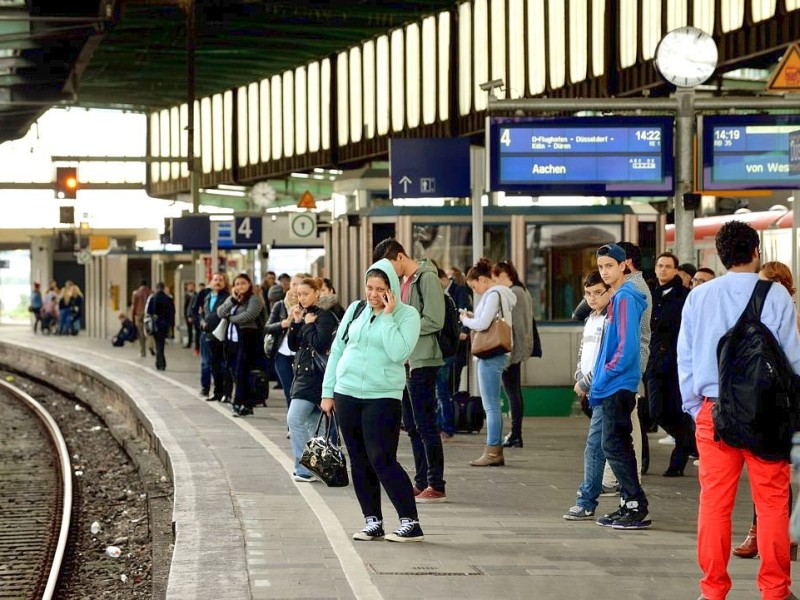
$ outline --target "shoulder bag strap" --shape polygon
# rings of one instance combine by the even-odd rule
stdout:
[[[767,295],[769,292],[773,283],[772,281],[759,279],[756,284],[747,306],[739,319],[747,318],[756,321],[760,320]]]

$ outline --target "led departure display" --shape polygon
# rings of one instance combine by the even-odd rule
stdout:
[[[702,168],[703,188],[707,190],[790,189],[798,188],[800,177],[790,174],[790,133],[800,130],[800,115],[723,115],[703,117],[703,155]]]
[[[491,121],[491,191],[528,193],[534,195],[589,195],[628,196],[633,195],[664,196],[673,194],[673,121],[671,117],[586,117],[578,118],[537,120],[513,118],[496,118]]]

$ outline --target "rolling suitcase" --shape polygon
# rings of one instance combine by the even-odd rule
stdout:
[[[484,424],[485,416],[481,398],[477,396],[472,396],[466,391],[460,391],[452,396],[453,410],[455,426],[457,432],[467,432],[469,433],[480,432]]]

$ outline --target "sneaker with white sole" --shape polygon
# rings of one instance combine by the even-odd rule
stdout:
[[[576,506],[571,507],[563,517],[566,520],[572,521],[593,520],[595,515],[595,512],[576,505]]]
[[[669,435],[668,435],[664,437],[663,437],[658,440],[658,443],[664,445],[675,445],[675,438]]]
[[[310,483],[318,481],[318,479],[315,475],[311,474],[299,474],[295,472],[292,475],[292,479],[296,482],[306,482]]]
[[[612,527],[613,523],[624,516],[627,511],[626,507],[621,507],[615,511],[611,513],[606,514],[596,520],[597,524],[604,527]]]
[[[647,519],[648,513],[646,510],[633,509],[629,509],[621,516],[612,522],[611,526],[613,529],[626,530],[637,530],[650,528],[652,524],[651,520]]]
[[[400,527],[395,531],[385,536],[385,540],[393,542],[420,542],[424,540],[424,534],[417,520],[406,518],[401,518],[400,523]]]
[[[384,538],[384,531],[381,520],[376,517],[366,517],[366,526],[360,531],[353,534],[352,539],[360,541],[370,541],[382,539]]]

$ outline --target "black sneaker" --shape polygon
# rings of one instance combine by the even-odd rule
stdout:
[[[200,393],[200,397],[205,398],[207,398],[208,397],[210,392],[209,388],[202,388]]]
[[[393,542],[420,542],[424,540],[424,535],[418,521],[406,518],[401,518],[400,522],[401,522],[400,528],[390,534],[386,535],[385,540]]]
[[[611,527],[614,522],[622,517],[627,512],[627,508],[621,507],[612,513],[608,513],[603,516],[598,518],[596,522],[599,525],[605,527]]]
[[[633,530],[646,529],[651,527],[652,521],[645,518],[649,515],[646,510],[628,509],[622,516],[615,520],[611,525],[612,529]]]
[[[381,520],[376,517],[366,517],[366,526],[360,531],[353,534],[352,539],[360,541],[370,541],[382,539],[384,538],[384,531]]]

